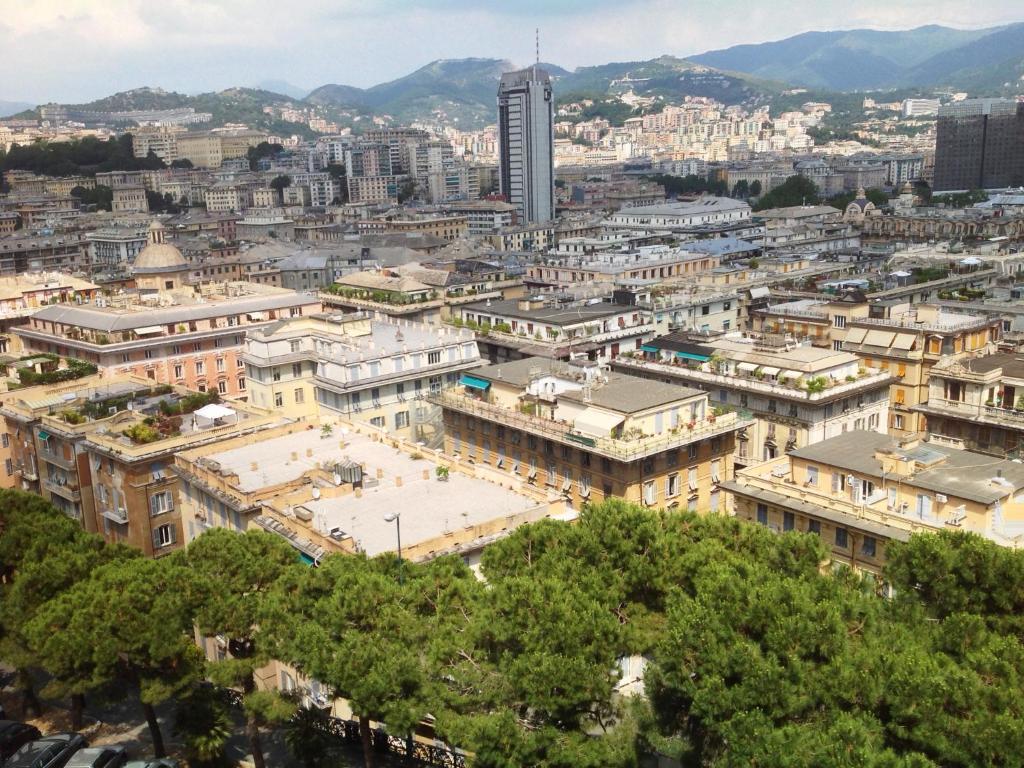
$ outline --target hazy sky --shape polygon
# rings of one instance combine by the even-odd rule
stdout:
[[[984,0],[972,3],[967,14],[962,0],[593,0],[421,0],[415,3],[402,0],[0,0],[0,100],[81,102],[145,84],[190,93],[281,79],[309,89],[329,82],[365,86],[399,77],[434,59],[485,56],[525,63],[533,59],[534,27],[541,27],[541,58],[569,68],[581,65],[651,58],[661,54],[686,55],[735,44],[777,39],[804,31],[849,28],[903,29],[929,23],[981,27],[1021,20],[1024,14],[1019,0]]]

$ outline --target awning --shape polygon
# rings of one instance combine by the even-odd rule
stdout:
[[[642,345],[641,348],[642,351],[651,353],[655,353],[660,351],[658,347],[647,345]]]
[[[198,409],[193,413],[196,415],[206,419],[213,420],[220,418],[224,418],[236,415],[235,410],[216,404],[209,404]]]
[[[491,386],[491,382],[487,380],[466,374],[462,374],[460,382],[461,384],[468,387],[481,390],[486,390]]]
[[[756,370],[758,366],[755,364],[747,362],[740,362],[737,366],[738,370],[746,372],[752,372]]]
[[[40,430],[38,434],[39,439],[44,440],[46,440],[50,437],[49,433],[43,430]]]
[[[797,371],[793,370],[784,370],[778,378],[795,379],[799,379],[803,375],[802,372]]]
[[[916,337],[912,334],[907,334],[897,333],[896,337],[893,343],[893,348],[903,350],[910,350],[913,346]]]
[[[162,326],[144,326],[133,329],[134,333],[139,336],[148,335],[161,334],[164,330]]]
[[[765,287],[756,287],[750,289],[750,297],[753,299],[766,298],[770,296],[770,292],[769,288]]]
[[[674,354],[679,358],[702,362],[706,362],[710,360],[710,355],[703,355],[686,352],[678,351]]]
[[[761,368],[761,371],[764,375],[773,376],[777,375],[780,371],[778,367],[765,366]]]
[[[598,437],[607,437],[615,427],[622,423],[625,417],[621,414],[606,411],[591,407],[582,412],[574,419],[574,426],[579,432]]]
[[[845,340],[847,342],[858,344],[862,342],[867,332],[867,329],[860,327],[854,327],[849,329],[848,329]]]
[[[261,321],[266,319],[266,313],[261,311],[256,312],[252,312],[248,313],[249,320],[254,321]]]
[[[864,343],[869,346],[888,347],[890,346],[895,337],[895,333],[886,331],[872,330],[867,333]]]

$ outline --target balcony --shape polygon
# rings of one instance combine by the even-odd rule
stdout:
[[[41,483],[43,487],[52,494],[55,494],[71,501],[77,502],[81,501],[81,495],[78,485],[66,479],[50,478],[44,478]]]
[[[807,402],[829,401],[851,394],[886,386],[895,378],[887,372],[867,373],[858,377],[855,381],[835,381],[819,392],[810,392],[806,389],[754,377],[740,372],[730,375],[710,372],[686,366],[677,366],[621,356],[613,360],[613,367],[627,372],[640,371],[650,371],[705,385],[710,388],[740,389],[786,399],[795,399]]]
[[[122,506],[117,507],[117,508],[105,507],[100,511],[103,517],[116,523],[121,524],[128,524],[128,519],[127,510]]]
[[[68,459],[60,452],[53,452],[44,449],[38,453],[38,459],[66,470],[76,470],[76,461],[74,457]]]
[[[751,413],[743,411],[730,411],[717,415],[709,415],[691,427],[683,423],[672,430],[659,435],[642,436],[635,439],[587,436],[575,430],[569,422],[543,418],[489,403],[452,391],[430,395],[429,400],[438,405],[531,434],[548,438],[573,447],[583,447],[603,456],[622,462],[635,461],[702,440],[730,433],[753,424]]]
[[[979,421],[989,424],[1016,429],[1024,429],[1024,410],[1011,409],[992,405],[986,405],[942,398],[929,397],[927,402],[914,407],[914,410],[966,420]]]

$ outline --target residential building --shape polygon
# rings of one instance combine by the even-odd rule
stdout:
[[[484,546],[511,533],[518,525],[550,517],[569,518],[561,495],[527,483],[510,484],[506,473],[443,455],[364,424],[328,421],[319,423],[286,425],[261,435],[258,445],[242,438],[178,453],[175,468],[185,485],[183,512],[189,540],[210,528],[261,529],[286,539],[306,563],[314,564],[328,553],[376,555],[394,551],[398,542],[395,525],[386,515],[400,513],[402,558],[418,562],[454,553],[476,568]],[[415,508],[409,508],[409,499],[416,499]]]
[[[811,299],[799,299],[770,304],[751,312],[751,329],[759,334],[778,335],[799,339],[809,339],[814,346],[824,347],[838,351],[842,349],[851,320],[869,317],[870,309],[865,294],[858,291],[848,291],[831,300]]]
[[[876,432],[852,431],[797,450],[767,463],[738,471],[734,480],[723,483],[737,517],[781,531],[799,531],[818,535],[831,550],[832,561],[878,575],[885,563],[885,549],[888,541],[904,541],[914,534],[952,530],[970,531],[1000,545],[1017,548],[1024,526],[1024,467],[1009,460],[994,460],[991,456],[913,440],[901,441]]]
[[[498,118],[500,185],[502,196],[516,208],[518,221],[525,224],[548,222],[554,218],[554,170],[553,99],[551,79],[546,71],[535,66],[523,70],[502,74],[498,89]]]
[[[114,273],[124,271],[134,263],[136,257],[149,241],[145,227],[108,227],[86,233],[86,238],[89,244],[91,264],[94,271]]]
[[[474,200],[465,202],[445,204],[444,208],[449,214],[459,217],[465,217],[467,224],[466,233],[472,236],[485,236],[498,233],[506,228],[511,228],[516,222],[516,208],[512,204],[501,201],[483,200]]]
[[[281,418],[240,403],[216,404],[183,388],[156,385],[146,378],[93,376],[76,382],[27,388],[7,397],[0,408],[4,432],[13,443],[12,460],[21,489],[36,492],[91,532],[100,533],[110,543],[124,543],[152,556],[162,556],[184,545],[180,513],[180,483],[172,468],[176,452],[242,435],[251,443],[256,432],[284,423]]]
[[[713,406],[739,408],[753,415],[754,423],[737,435],[735,462],[742,467],[770,460],[797,447],[813,444],[850,430],[859,429],[886,432],[890,373],[864,368],[856,355],[789,343],[780,337],[744,338],[735,333],[706,341],[680,332],[645,343],[639,353],[617,359],[612,368],[635,375],[706,391]]]
[[[747,222],[751,215],[751,208],[746,202],[726,197],[717,197],[707,196],[691,202],[668,202],[656,205],[625,208],[611,215],[607,220],[608,226],[623,229],[660,229],[672,231],[688,230],[697,227]]]
[[[13,328],[28,323],[30,316],[42,307],[59,304],[78,303],[87,303],[95,299],[98,289],[93,283],[59,272],[46,273],[28,273],[16,276],[0,276],[0,355],[21,355],[23,351],[20,338],[11,332]]]
[[[1013,99],[985,98],[964,100],[941,106],[938,111],[933,189],[939,191],[1006,188],[1024,185],[1024,103]]]
[[[179,158],[178,151],[178,139],[180,135],[185,133],[187,129],[181,125],[159,125],[155,126],[141,126],[133,130],[132,135],[133,154],[136,158],[145,158],[151,151],[168,165]]]
[[[970,356],[992,348],[1001,335],[1002,321],[998,319],[951,313],[931,304],[920,304],[911,309],[908,304],[888,318],[850,318],[842,348],[857,355],[866,367],[888,371],[896,377],[890,387],[890,413],[889,434],[901,438],[923,434],[926,422],[924,416],[916,407],[928,401],[930,371],[941,359],[957,359]]]
[[[26,350],[76,358],[95,364],[105,375],[134,374],[161,384],[174,384],[200,391],[215,390],[223,395],[245,395],[245,380],[241,353],[246,330],[286,318],[321,312],[321,304],[315,297],[246,282],[214,283],[194,287],[183,284],[189,268],[178,250],[166,242],[148,245],[135,261],[136,280],[141,292],[106,298],[96,298],[91,305],[50,305],[36,312],[27,324],[14,329]]]
[[[452,308],[453,316],[460,323],[480,331],[478,342],[482,354],[493,363],[530,357],[565,360],[577,357],[606,362],[621,353],[638,349],[643,342],[656,334],[650,312],[642,307],[601,301],[561,301],[556,298],[536,296],[521,299],[497,300],[467,304]]]
[[[693,277],[718,267],[721,261],[720,256],[703,250],[690,251],[685,244],[681,246],[657,245],[646,245],[626,250],[607,250],[578,254],[559,251],[549,252],[545,259],[528,265],[526,279],[527,284],[546,287],[569,289],[583,285],[606,284],[610,287],[615,284],[646,280],[681,282],[681,278]]]
[[[914,409],[926,417],[928,442],[1014,459],[1024,458],[1024,380],[1024,363],[1016,352],[995,352],[974,357],[941,359],[930,370],[928,399]]]
[[[704,392],[609,371],[595,362],[564,362],[541,358],[527,358],[488,366],[463,375],[462,387],[431,398],[444,410],[446,453],[507,472],[511,480],[552,488],[577,510],[585,503],[618,497],[650,507],[675,507],[704,512],[725,512],[719,484],[731,477],[735,433],[751,424],[737,413],[713,410]]]
[[[85,234],[77,231],[70,232],[34,233],[19,232],[0,239],[0,275],[16,275],[28,272],[59,271],[71,273],[89,271],[89,244]]]
[[[298,318],[250,332],[245,342],[244,365],[250,403],[297,417],[320,416],[363,422],[386,429],[388,433],[436,445],[440,438],[439,413],[423,398],[457,385],[460,373],[480,365],[480,356],[471,332],[391,320],[376,320],[363,313]]]
[[[374,234],[395,233],[399,234],[410,233],[421,233],[450,242],[463,237],[468,229],[467,217],[460,215],[451,215],[443,216],[433,215],[419,216],[391,214],[359,221],[356,226],[360,233]]]
[[[145,187],[132,185],[115,186],[112,191],[112,210],[113,214],[134,213],[144,213],[149,211]]]

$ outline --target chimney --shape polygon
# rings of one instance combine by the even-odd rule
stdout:
[[[376,477],[378,480],[383,478],[384,474],[383,469],[381,468],[377,468],[376,471]]]
[[[402,477],[400,476],[396,476],[395,479],[395,486],[400,488],[403,484]]]
[[[254,472],[258,470],[258,462],[254,461],[250,463],[250,471]]]
[[[298,454],[296,451],[292,451],[290,455],[291,461],[294,462],[298,460]]]
[[[313,456],[313,452],[312,448],[307,448],[306,451],[306,457],[308,458]]]

